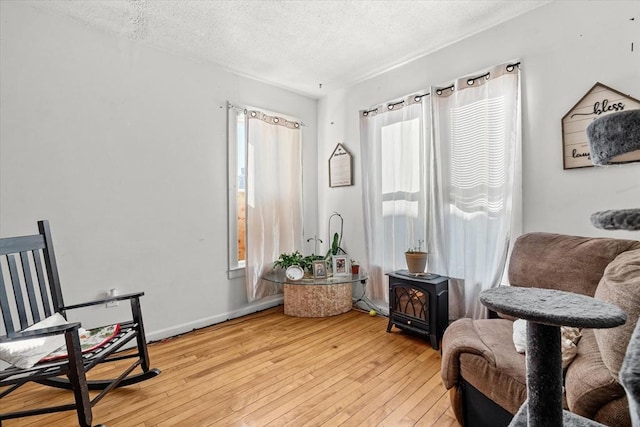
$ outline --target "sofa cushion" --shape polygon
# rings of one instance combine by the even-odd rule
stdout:
[[[627,322],[619,327],[608,329],[599,329],[594,331],[603,362],[617,380],[618,374],[624,358],[628,344],[640,314],[640,249],[622,253],[608,265],[596,291],[595,298],[617,305],[627,314]]]
[[[625,397],[620,397],[612,400],[598,410],[598,412],[594,415],[593,419],[598,422],[608,426],[625,427],[631,426],[630,412],[628,399]]]
[[[529,233],[519,237],[516,242],[511,256],[508,271],[510,284],[514,286],[521,286],[563,290],[593,296],[600,280],[607,265],[623,252],[634,249],[640,249],[640,241],[606,238],[590,238],[547,233]]]
[[[593,419],[601,408],[613,400],[624,397],[625,393],[623,388],[610,373],[603,361],[592,329],[583,329],[581,339],[578,344],[578,354],[567,370],[565,378],[565,390],[568,409],[579,415]],[[628,425],[629,423],[619,425]]]

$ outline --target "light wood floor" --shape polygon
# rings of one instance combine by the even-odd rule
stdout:
[[[353,310],[343,315],[326,318],[295,318],[284,315],[281,306],[149,345],[152,365],[162,370],[162,375],[146,382],[112,391],[94,407],[94,423],[104,423],[108,427],[145,426],[458,426],[440,378],[440,355],[424,340],[393,329],[391,334],[385,333],[388,319]],[[54,403],[69,400],[70,392],[29,385],[2,400],[2,411],[43,401]],[[2,426],[77,426],[74,411],[4,421]],[[90,372],[92,378],[99,369],[106,373],[106,369],[96,368]]]

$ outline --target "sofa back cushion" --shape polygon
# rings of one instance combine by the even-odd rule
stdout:
[[[522,235],[516,240],[509,263],[509,281],[512,286],[533,287],[560,290],[593,296],[607,266],[611,262],[620,254],[627,251],[640,248],[640,241],[608,238],[590,238],[548,233],[537,232]]]
[[[615,328],[594,330],[597,343],[604,363],[616,379],[625,356],[627,347],[636,324],[640,315],[640,249],[622,253],[608,265],[595,293],[595,298],[619,306],[627,315],[627,320],[625,324]]]

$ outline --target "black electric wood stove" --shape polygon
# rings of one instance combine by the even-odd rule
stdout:
[[[387,274],[389,278],[389,320],[386,332],[390,332],[393,325],[397,327],[429,337],[433,349],[438,350],[445,330],[448,325],[448,286],[449,278],[429,273],[416,274],[410,273],[406,270],[400,270]]]

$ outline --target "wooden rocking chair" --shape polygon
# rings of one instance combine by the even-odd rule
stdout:
[[[63,334],[67,356],[49,361],[41,361],[28,368],[9,367],[0,371],[0,400],[28,382],[36,382],[44,385],[73,390],[74,402],[65,405],[51,406],[0,414],[0,426],[2,420],[76,409],[80,427],[92,426],[92,407],[112,389],[133,384],[157,376],[161,371],[149,368],[149,354],[147,349],[139,298],[145,293],[139,292],[86,303],[65,306],[63,299],[48,221],[38,221],[39,234],[33,235],[0,239],[0,305],[4,326],[0,333],[0,345],[22,341],[31,338],[40,338]],[[80,323],[68,323],[63,325],[27,331],[23,329],[59,312],[66,320],[66,312],[73,309],[105,304],[109,302],[130,300],[132,318],[120,323],[114,336],[97,348],[82,352],[79,333]],[[125,359],[135,359],[117,378],[87,381],[86,373],[96,365]],[[137,344],[137,352],[122,354],[115,353],[133,339]],[[92,400],[88,390],[101,390]],[[133,373],[138,366],[143,372]]]

